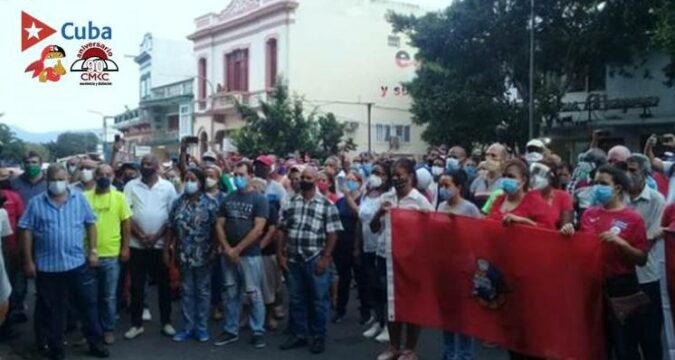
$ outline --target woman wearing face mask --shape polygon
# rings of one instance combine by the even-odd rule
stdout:
[[[571,196],[565,191],[559,189],[559,183],[557,174],[553,170],[556,165],[550,162],[543,161],[531,165],[530,170],[531,174],[530,187],[533,191],[538,191],[544,200],[549,205],[550,215],[552,220],[558,229],[562,228],[566,224],[573,222],[573,213],[574,211]]]
[[[362,335],[367,338],[374,338],[382,342],[388,342],[389,338],[386,328],[386,290],[380,286],[376,270],[376,254],[377,246],[383,233],[373,233],[370,227],[370,223],[377,212],[381,202],[381,197],[390,190],[390,166],[385,162],[379,162],[374,164],[366,183],[365,193],[361,198],[358,215],[359,219],[357,225],[356,236],[354,244],[354,257],[356,262],[360,264],[360,270],[362,282],[358,283],[359,287],[359,295],[361,302],[361,323],[365,325],[372,324]]]
[[[593,189],[594,197],[599,205],[586,209],[581,220],[581,231],[596,234],[602,246],[603,275],[604,279],[603,294],[606,304],[604,313],[607,349],[615,354],[617,359],[640,359],[636,337],[643,314],[639,311],[630,312],[623,322],[618,320],[613,309],[615,299],[619,297],[633,296],[631,302],[639,309],[640,298],[645,295],[640,289],[635,267],[645,265],[647,260],[647,251],[649,247],[645,222],[638,213],[626,207],[622,199],[630,187],[630,181],[625,172],[611,166],[602,166],[596,171]],[[568,223],[560,230],[563,235],[571,237],[574,233],[574,227]]]
[[[319,172],[316,183],[319,191],[322,195],[328,199],[331,203],[335,204],[338,198],[337,194],[331,190],[331,186],[334,182],[331,177],[325,172]]]
[[[489,219],[501,221],[507,226],[516,223],[532,226],[537,226],[552,229],[556,227],[550,215],[549,207],[544,201],[539,193],[535,191],[528,192],[530,180],[530,176],[527,167],[521,160],[516,159],[506,163],[501,184],[504,193],[495,199],[488,216]]]
[[[387,275],[386,270],[386,262],[387,250],[391,245],[391,233],[385,229],[390,226],[389,217],[385,216],[392,208],[410,209],[422,211],[434,211],[428,199],[414,188],[416,181],[413,160],[402,158],[395,162],[391,179],[395,190],[382,196],[380,208],[369,225],[373,233],[385,233],[380,239],[377,250],[378,260],[377,266],[379,279],[386,284]],[[415,351],[420,332],[420,327],[409,323],[391,322],[387,325],[390,338],[390,346],[378,356],[377,360],[413,360],[418,358]],[[402,343],[404,327],[406,335],[405,344]]]
[[[439,184],[439,199],[440,203],[437,212],[476,218],[482,218],[480,210],[472,203],[464,199],[462,195],[465,191],[468,182],[466,173],[463,170],[447,171],[440,179]],[[474,353],[474,342],[471,337],[446,331],[443,334],[444,345],[443,360],[460,359],[464,360],[473,359]]]
[[[214,249],[214,241],[215,237],[212,233],[218,210],[218,203],[205,193],[205,176],[200,168],[190,168],[186,171],[184,192],[175,202],[169,216],[170,229],[164,251],[164,262],[170,267],[170,249],[175,245],[181,274],[181,284],[182,310],[184,322],[183,329],[173,337],[174,341],[184,341],[192,337],[201,342],[208,341],[209,336],[207,328],[209,307],[211,299],[211,255]]]
[[[347,174],[343,189],[339,189],[343,195],[336,203],[343,229],[337,233],[338,237],[338,241],[334,253],[334,262],[337,268],[339,279],[337,293],[337,302],[335,312],[332,319],[332,323],[341,323],[345,317],[350,294],[352,279],[352,270],[356,275],[358,283],[361,280],[354,259],[354,240],[357,228],[359,206],[361,194],[362,182],[361,176],[358,170],[352,170]]]

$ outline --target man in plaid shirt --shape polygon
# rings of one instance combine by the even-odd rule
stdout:
[[[300,181],[300,192],[291,197],[282,210],[281,228],[284,233],[278,256],[280,266],[288,272],[290,284],[290,328],[292,334],[279,348],[285,350],[301,347],[308,345],[308,340],[312,341],[310,349],[312,353],[318,354],[325,351],[326,326],[330,308],[329,291],[332,278],[327,270],[332,262],[332,253],[337,241],[337,233],[342,227],[337,208],[316,190],[317,170],[312,168],[307,168],[302,173]],[[284,245],[288,253],[283,254]]]

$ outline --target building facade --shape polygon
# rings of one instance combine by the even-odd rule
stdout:
[[[192,47],[189,42],[162,39],[146,34],[140,47],[140,53],[134,60],[139,66],[139,107],[125,112],[114,117],[115,128],[121,132],[126,140],[127,152],[137,156],[151,152],[164,161],[178,156],[180,138],[192,134],[193,110],[194,58],[192,54]]]
[[[611,68],[600,69],[593,77],[587,78],[578,85],[576,91],[569,92],[563,99],[563,109],[555,120],[543,125],[543,134],[551,138],[557,151],[572,159],[588,148],[592,132],[597,129],[606,130],[606,135],[599,145],[606,150],[614,145],[623,144],[634,150],[641,150],[650,134],[672,133],[675,128],[675,90],[665,85],[666,79],[662,70],[670,62],[669,55],[655,53],[646,56],[646,60],[642,66],[632,70],[632,75],[627,77],[612,73]]]
[[[420,154],[426,150],[426,145],[421,139],[422,128],[414,125],[409,110],[412,101],[402,83],[411,80],[415,73],[414,50],[401,35],[395,35],[386,19],[388,11],[410,14],[421,14],[424,10],[417,6],[397,1],[378,0],[233,0],[222,12],[205,14],[195,20],[196,29],[188,38],[193,41],[195,57],[195,113],[194,134],[200,138],[200,147],[203,152],[208,148],[232,150],[229,136],[244,124],[231,99],[237,99],[254,106],[262,99],[266,99],[279,77],[284,79],[291,93],[303,97],[306,111],[335,114],[338,120],[347,123],[347,137],[351,137],[358,146],[357,151],[367,151],[369,146],[375,152],[391,152],[401,154]],[[368,127],[369,109],[371,121]]]

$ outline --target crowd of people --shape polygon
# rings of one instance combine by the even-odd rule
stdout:
[[[539,139],[528,141],[524,155],[497,143],[468,152],[460,146],[433,146],[422,160],[364,153],[351,158],[344,153],[319,161],[304,156],[264,154],[251,158],[208,151],[195,158],[189,155],[187,142],[182,142],[180,158],[162,164],[151,154],[137,162],[101,163],[93,159],[73,157],[64,164],[51,164],[44,172],[39,154],[27,153],[22,174],[13,176],[7,168],[0,168],[0,231],[3,252],[0,276],[0,337],[12,338],[15,325],[27,321],[28,278],[35,278],[36,301],[33,318],[36,344],[51,359],[64,359],[64,331],[80,328],[91,355],[105,359],[114,343],[118,317],[129,313],[131,326],[122,336],[130,341],[144,334],[144,321],[151,319],[147,297],[149,282],[156,284],[161,332],[178,343],[193,339],[221,346],[239,342],[242,328],[250,328],[250,346],[264,349],[266,331],[276,331],[282,318],[288,317],[288,337],[279,347],[283,351],[307,346],[314,355],[325,351],[328,324],[344,322],[354,283],[357,288],[362,336],[387,345],[377,360],[417,360],[416,349],[421,330],[416,324],[388,321],[387,250],[391,239],[389,210],[398,208],[490,219],[511,226],[517,224],[555,230],[568,237],[579,231],[596,234],[602,245],[607,350],[617,359],[663,359],[661,337],[663,322],[657,262],[663,255],[663,236],[675,226],[675,158],[672,153],[654,154],[656,145],[675,150],[675,135],[651,136],[642,152],[634,152],[623,146],[615,146],[606,153],[594,143],[573,164],[564,162]],[[474,359],[474,338],[445,331],[442,360]],[[172,317],[172,299],[180,297],[181,319],[176,331]],[[209,334],[209,319],[222,322],[220,334]],[[619,301],[632,305],[618,312]],[[514,359],[531,357],[511,352]]]

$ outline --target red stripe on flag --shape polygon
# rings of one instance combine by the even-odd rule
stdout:
[[[414,211],[392,210],[392,254],[395,292],[394,311],[396,320],[463,333],[530,356],[561,359],[604,359],[604,341],[602,311],[602,267],[599,240],[594,236],[579,233],[570,239],[563,237],[556,232],[521,226],[506,228],[499,222],[438,214],[426,214]]]

